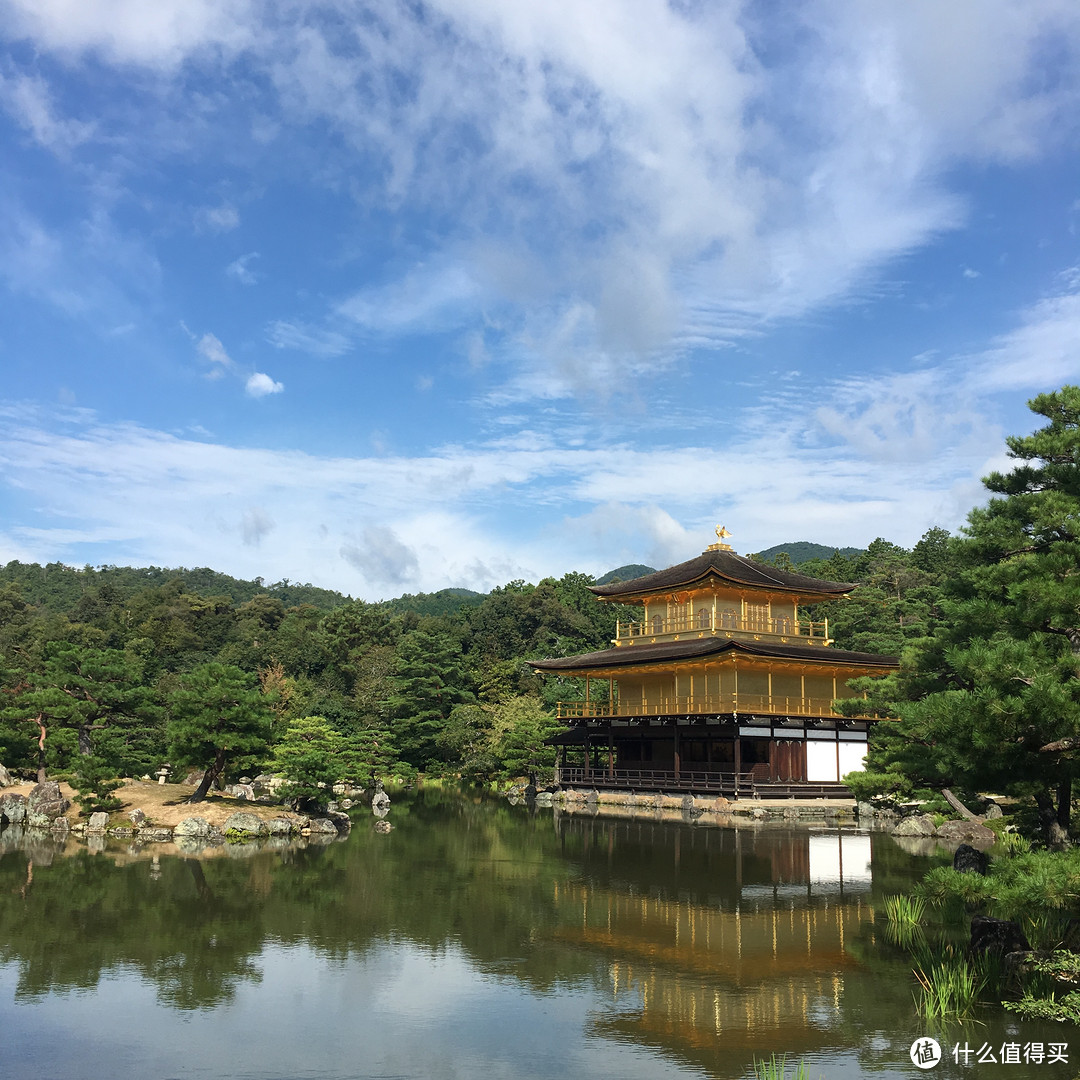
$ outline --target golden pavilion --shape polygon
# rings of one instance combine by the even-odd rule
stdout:
[[[558,781],[566,786],[581,783],[643,791],[678,790],[730,795],[843,795],[842,776],[862,768],[872,716],[834,712],[834,700],[858,696],[847,684],[853,677],[884,675],[898,667],[898,658],[833,648],[827,622],[806,618],[808,606],[845,596],[857,586],[817,579],[740,557],[726,542],[727,529],[717,529],[721,540],[693,559],[630,581],[590,587],[601,602],[641,605],[641,620],[619,621],[611,648],[577,656],[531,661],[536,670],[584,679],[584,699],[559,703],[558,714],[569,726],[555,741],[561,748]]]

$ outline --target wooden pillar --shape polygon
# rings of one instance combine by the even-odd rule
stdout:
[[[673,721],[673,731],[674,751],[673,755],[675,780],[679,780],[680,775],[681,758],[678,725],[677,721]]]
[[[609,721],[608,730],[608,774],[609,778],[614,778],[614,759],[613,736],[613,730],[612,725]]]
[[[585,730],[585,739],[584,743],[585,753],[584,775],[587,780],[591,774],[591,748],[587,724]]]

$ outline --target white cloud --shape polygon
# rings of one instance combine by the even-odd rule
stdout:
[[[257,284],[259,277],[250,267],[250,263],[259,257],[259,252],[250,252],[239,257],[227,266],[225,272],[228,276],[242,284],[251,286]]]
[[[340,550],[342,558],[361,573],[370,585],[399,587],[416,580],[419,573],[419,563],[415,551],[401,540],[392,528],[380,525],[366,527],[359,542],[353,541],[345,543]]]
[[[274,529],[276,523],[261,507],[249,507],[241,517],[240,530],[243,543],[248,546],[259,546],[264,538]]]
[[[1069,287],[1059,294],[1045,298],[1023,312],[1019,324],[1014,330],[995,339],[987,350],[972,359],[973,376],[985,391],[1010,391],[1032,389],[1053,389],[1065,383],[1080,381],[1080,282],[1066,276]]]
[[[61,153],[67,152],[87,141],[93,136],[96,127],[93,123],[58,116],[48,84],[39,76],[22,76],[6,77],[0,72],[0,102],[33,137],[42,146]]]
[[[46,48],[75,52],[84,50],[102,53],[106,59],[124,64],[135,63],[174,68],[195,51],[205,48],[236,50],[251,42],[255,29],[250,19],[254,11],[250,0],[160,0],[150,5],[137,0],[13,0],[4,7],[3,26],[11,36],[26,36]]]
[[[480,309],[483,291],[466,268],[459,263],[439,262],[416,266],[399,280],[385,286],[361,290],[338,304],[337,313],[369,331],[388,334],[409,333],[427,333],[457,326]]]
[[[245,388],[248,395],[254,398],[261,398],[269,395],[281,393],[284,389],[284,384],[276,381],[265,373],[255,372],[246,381]]]
[[[207,332],[199,339],[196,347],[199,354],[209,362],[219,366],[216,370],[212,371],[212,377],[219,377],[222,370],[231,370],[234,365],[220,340],[214,334]]]
[[[46,50],[93,53],[109,62],[170,74],[183,62],[270,84],[274,100],[259,100],[240,125],[248,131],[272,113],[276,139],[302,138],[311,125],[337,133],[342,147],[324,167],[331,184],[347,182],[363,204],[386,212],[417,211],[440,239],[395,278],[328,302],[326,329],[281,322],[281,338],[316,355],[338,355],[341,316],[373,334],[400,335],[473,328],[493,311],[499,316],[485,352],[509,365],[507,399],[561,396],[677,360],[688,348],[731,344],[778,318],[790,318],[868,291],[885,264],[965,222],[966,206],[951,188],[956,164],[1025,160],[1076,134],[1080,9],[1059,0],[963,0],[886,5],[817,0],[793,9],[779,30],[762,5],[724,0],[702,6],[656,1],[436,0],[420,15],[408,5],[328,3],[300,8],[227,0],[164,0],[149,6],[126,0],[13,0],[0,26]],[[149,154],[171,153],[211,134],[228,108],[178,79],[159,83],[159,109],[197,117],[181,139],[141,143]],[[43,89],[29,88],[42,139],[81,139],[84,129],[41,104]],[[237,227],[239,212],[228,202],[198,211],[200,224],[218,231]],[[251,268],[239,259],[228,272],[250,284]],[[243,69],[228,67],[242,52]]]
[[[269,343],[278,349],[292,349],[323,358],[334,358],[348,353],[352,348],[352,343],[346,334],[324,327],[312,327],[301,323],[282,320],[275,320],[266,327],[266,337]]]
[[[240,220],[239,211],[232,205],[225,202],[217,206],[198,208],[195,212],[195,220],[197,225],[202,228],[217,232],[231,231],[239,226]]]
[[[42,560],[88,561],[99,542],[110,561],[162,565],[211,565],[233,574],[310,580],[370,598],[455,585],[484,589],[519,576],[531,579],[578,569],[599,573],[625,562],[668,563],[692,556],[711,541],[713,526],[722,521],[734,532],[737,551],[752,551],[798,537],[839,544],[867,542],[877,535],[912,544],[931,523],[955,526],[979,496],[977,478],[1001,450],[1000,433],[989,423],[959,434],[951,451],[913,463],[899,455],[922,448],[898,442],[898,456],[866,456],[850,441],[813,441],[782,402],[759,428],[748,427],[722,445],[671,446],[576,445],[548,436],[528,436],[469,446],[446,446],[425,455],[334,458],[289,451],[243,449],[172,436],[133,425],[104,425],[85,412],[70,412],[66,433],[57,433],[19,412],[0,434],[0,481],[15,492],[33,492],[33,506],[7,534],[24,552]],[[884,421],[873,415],[880,438]],[[850,425],[862,422],[853,408]]]

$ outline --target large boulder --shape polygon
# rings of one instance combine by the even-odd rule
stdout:
[[[6,823],[11,824],[21,824],[25,822],[27,811],[27,801],[23,795],[11,792],[0,796],[0,824]]]
[[[954,854],[953,867],[957,872],[966,873],[976,873],[984,876],[988,872],[989,860],[987,854],[966,843],[962,843]]]
[[[16,782],[8,770],[0,763],[0,788],[4,787],[11,786]]]
[[[171,828],[162,826],[153,826],[149,827],[143,827],[136,830],[136,839],[140,842],[170,842],[173,838],[173,831]]]
[[[54,820],[65,815],[71,803],[62,795],[59,784],[55,781],[45,781],[34,786],[27,798],[27,816],[26,821],[29,826],[37,828],[49,828]]]
[[[1003,955],[1021,951],[1026,952],[1032,949],[1019,925],[1013,921],[994,918],[982,915],[976,915],[972,917],[969,950],[974,954],[997,953]]]
[[[223,828],[227,837],[230,833],[254,837],[264,836],[268,834],[268,829],[265,822],[259,816],[246,812],[236,812],[226,819]]]
[[[960,841],[980,847],[987,847],[993,845],[996,840],[996,834],[990,829],[980,823],[966,820],[952,820],[943,823],[937,830],[937,837],[949,841]]]
[[[923,837],[936,835],[937,831],[933,818],[927,814],[916,814],[904,818],[891,830],[892,834],[898,836],[908,836]]]
[[[202,839],[208,836],[210,832],[210,824],[205,818],[194,816],[182,820],[174,827],[173,832],[175,838],[197,838]]]
[[[281,817],[275,817],[266,823],[270,836],[288,836],[298,830],[294,822],[289,819]]]
[[[337,834],[339,831],[334,821],[327,818],[320,818],[318,819],[313,819],[308,823],[307,827],[312,834]]]
[[[109,814],[105,812],[99,811],[91,814],[88,822],[87,831],[93,833],[104,833],[108,827],[109,821]]]

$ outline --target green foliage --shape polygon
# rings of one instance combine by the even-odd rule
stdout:
[[[63,641],[47,641],[19,676],[0,714],[5,720],[40,734],[39,769],[48,761],[52,768],[73,769],[75,755],[88,756],[95,751],[95,741],[108,734],[115,750],[123,742],[130,757],[138,760],[158,738],[160,714],[151,689],[143,683],[143,664],[138,651],[94,647]]]
[[[430,616],[456,615],[464,609],[481,605],[486,599],[485,595],[471,590],[459,588],[447,588],[432,593],[408,594],[383,602],[380,606],[391,612],[397,613],[412,612],[419,615]]]
[[[167,730],[171,763],[205,768],[204,779],[190,801],[199,801],[205,796],[212,783],[223,777],[228,760],[240,764],[252,761],[265,750],[273,714],[254,677],[234,666],[210,663],[199,667],[181,679],[169,699],[169,718]]]
[[[835,548],[830,546],[806,541],[794,541],[775,545],[749,556],[756,561],[780,566],[775,560],[782,554],[786,555],[793,566],[799,567],[801,572],[806,572],[803,565],[812,562],[826,562],[831,558],[837,556],[848,559],[856,559],[864,554],[864,549],[852,547]],[[834,578],[833,580],[848,580],[845,578]]]
[[[538,699],[530,696],[517,696],[496,706],[493,712],[492,748],[504,775],[512,777],[526,777],[533,773],[550,778],[555,762],[556,749],[544,742],[561,729],[562,725],[543,709]]]
[[[1080,852],[1073,850],[1062,852],[1036,850],[1011,857],[992,860],[987,875],[957,873],[950,867],[939,867],[929,872],[917,891],[932,903],[941,904],[952,898],[959,898],[969,905],[984,904],[995,917],[1018,918],[1034,910],[1064,910],[1074,908],[1080,903]]]
[[[108,566],[74,568],[60,563],[51,563],[44,566],[13,561],[0,568],[0,586],[10,583],[17,584],[30,602],[56,612],[73,612],[82,603],[82,617],[111,604],[122,604],[141,591],[158,588],[175,582],[185,592],[202,596],[226,595],[232,604],[242,604],[261,594],[272,596],[286,606],[311,604],[323,610],[331,610],[347,602],[349,598],[333,591],[285,580],[268,586],[260,578],[247,582],[207,568],[190,569],[140,568]]]
[[[1036,997],[1027,993],[1019,1000],[1013,1002],[1008,1000],[1001,1002],[1005,1009],[1017,1014],[1026,1020],[1042,1020],[1071,1023],[1080,1026],[1080,992],[1070,991],[1060,998],[1046,997]]]
[[[655,568],[642,564],[626,564],[608,572],[595,581],[595,585],[603,585],[634,580],[640,577],[656,572]]]
[[[925,900],[922,896],[914,895],[897,894],[886,897],[884,901],[885,914],[891,924],[902,926],[912,927],[921,923],[925,913]]]
[[[987,974],[975,963],[953,949],[946,949],[936,958],[916,968],[914,973],[919,987],[915,998],[917,1011],[925,1020],[967,1019],[972,1017],[980,996],[987,983]]]
[[[494,708],[489,704],[484,705],[472,703],[455,707],[437,740],[439,751],[467,780],[478,783],[489,781],[502,772],[494,744]]]
[[[808,1073],[805,1061],[800,1060],[789,1075],[788,1073],[785,1054],[778,1058],[773,1053],[768,1060],[760,1059],[754,1059],[754,1072],[755,1080],[808,1080]]]
[[[274,748],[271,769],[286,780],[280,791],[282,797],[293,802],[301,809],[310,809],[325,804],[332,796],[331,787],[344,778],[346,765],[344,740],[324,717],[309,716],[291,720],[280,740]]]
[[[71,785],[78,793],[74,800],[80,804],[82,816],[88,816],[97,811],[110,812],[120,809],[123,804],[121,800],[114,796],[113,792],[123,784],[123,780],[118,777],[115,765],[99,756],[93,755],[79,758],[74,776],[71,781]]]
[[[1042,993],[1037,993],[1030,985],[1019,1000],[1007,1000],[1002,1002],[1004,1007],[1026,1019],[1047,1020],[1080,1024],[1080,992],[1076,988],[1080,983],[1080,954],[1064,949],[1055,949],[1047,955],[1037,957],[1027,965],[1027,974],[1033,983],[1042,977]]]
[[[463,668],[460,649],[448,635],[421,630],[407,634],[398,650],[393,692],[388,703],[391,714],[397,718],[393,732],[402,761],[422,770],[439,759],[438,737],[454,707],[474,699]]]
[[[926,536],[918,557],[922,567],[948,571],[936,627],[904,653],[902,671],[890,685],[901,722],[876,726],[869,753],[869,771],[894,783],[897,794],[918,786],[992,790],[1036,800],[1048,840],[1065,842],[1075,768],[1072,740],[1080,738],[1080,574],[1080,414],[1080,388],[1066,387],[1056,393],[1040,395],[1029,406],[1050,422],[1031,436],[1009,438],[1009,454],[1019,463],[1009,474],[993,473],[984,482],[996,498],[971,512],[963,536],[950,542],[937,534]]]

